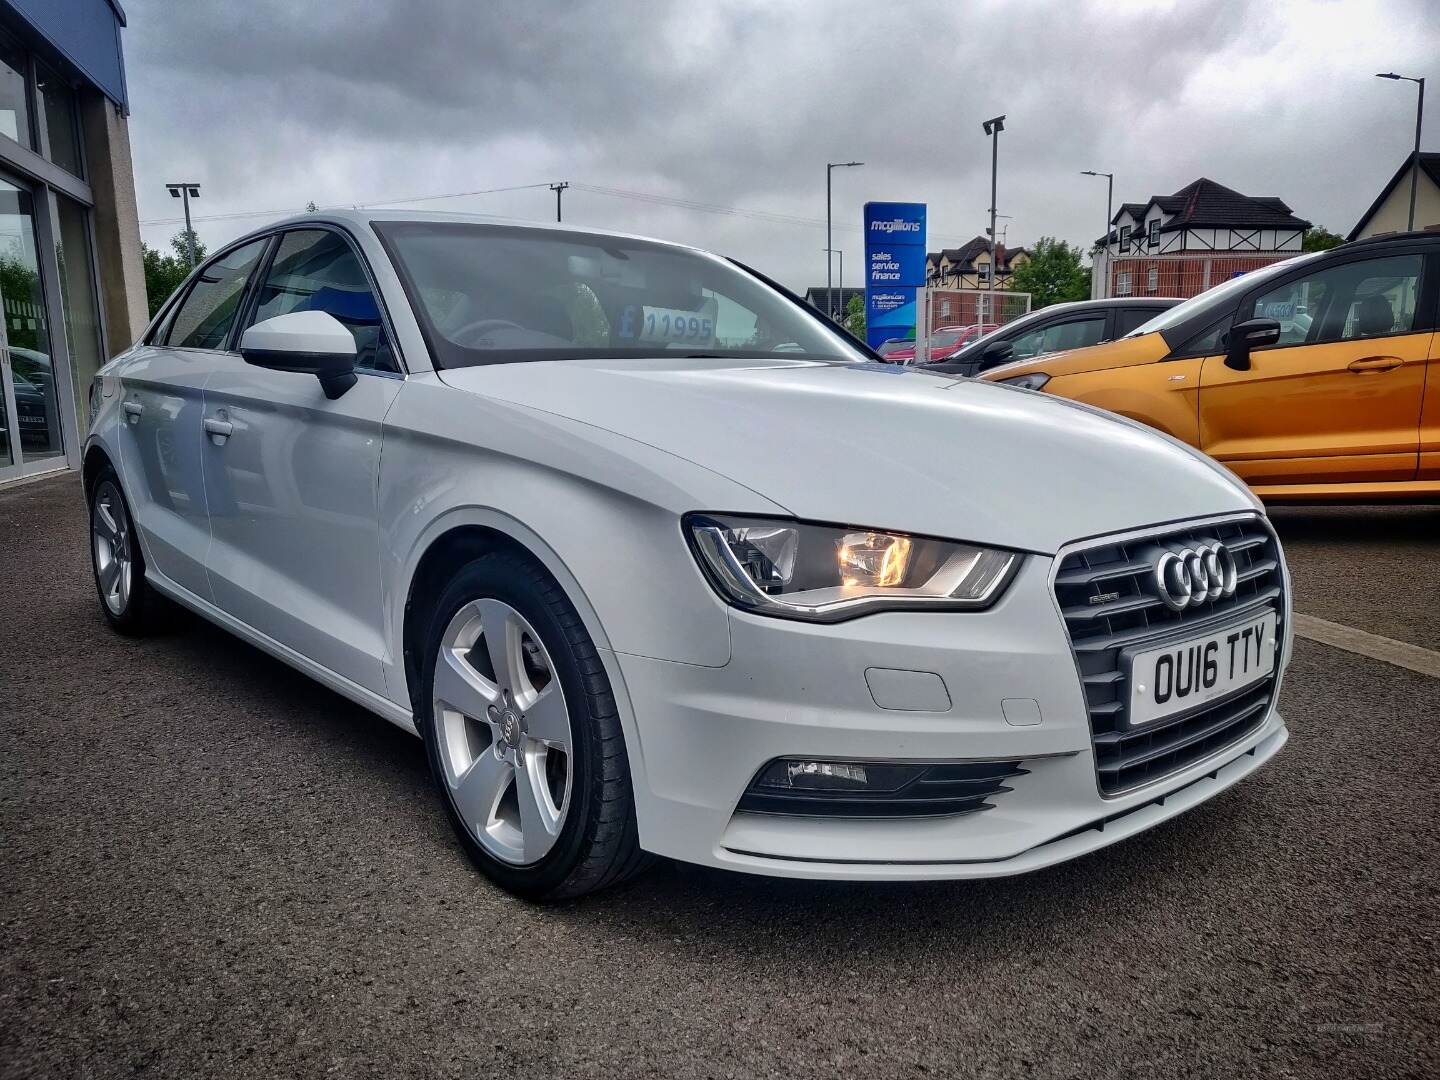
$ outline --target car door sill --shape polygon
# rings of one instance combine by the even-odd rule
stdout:
[[[160,592],[203,617],[293,667],[316,681],[412,734],[419,735],[411,712],[377,693],[337,674],[287,646],[272,639],[148,567],[145,580]]]

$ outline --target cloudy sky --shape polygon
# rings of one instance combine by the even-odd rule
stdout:
[[[931,249],[977,236],[987,224],[990,155],[981,120],[1007,113],[1000,149],[1000,208],[1012,247],[1048,234],[1087,245],[1102,231],[1106,182],[1077,175],[1084,168],[1115,172],[1117,204],[1175,190],[1202,174],[1248,194],[1282,196],[1301,217],[1345,233],[1411,148],[1415,87],[1372,78],[1380,70],[1440,78],[1440,1],[1304,2],[1297,0],[1113,0],[1013,3],[979,0],[327,0],[324,4],[277,0],[125,0],[132,138],[143,238],[160,247],[179,228],[165,180],[199,180],[198,232],[212,246],[312,201],[321,206],[381,203],[510,187],[522,189],[403,204],[546,221],[555,209],[548,182],[566,180],[565,221],[682,240],[736,256],[796,288],[824,282],[824,163],[860,159],[864,168],[836,171],[834,214],[849,281],[859,282],[861,204],[871,198],[929,203]],[[1427,123],[1425,147],[1440,150],[1440,118]]]

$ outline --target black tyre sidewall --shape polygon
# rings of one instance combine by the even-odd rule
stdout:
[[[106,464],[94,478],[89,501],[90,533],[87,537],[94,584],[102,613],[113,628],[124,634],[138,634],[146,629],[147,604],[152,602],[145,576],[145,565],[134,516],[114,468]],[[100,585],[94,534],[97,501],[102,489],[108,484],[114,488],[123,506],[130,535],[131,567],[131,589],[124,608],[118,615],[110,610]]]
[[[486,876],[512,893],[531,899],[541,899],[557,891],[582,861],[591,838],[601,793],[595,766],[596,724],[571,637],[581,635],[586,646],[593,648],[587,633],[577,625],[568,634],[538,585],[544,573],[529,560],[506,552],[483,556],[463,567],[447,586],[433,610],[423,656],[418,728],[425,743],[431,773],[451,822],[468,856]],[[520,867],[498,860],[474,839],[455,808],[441,759],[432,700],[435,664],[443,635],[455,613],[465,604],[480,598],[498,599],[516,609],[537,632],[554,665],[566,701],[575,752],[571,756],[572,782],[569,808],[558,841],[538,863]]]

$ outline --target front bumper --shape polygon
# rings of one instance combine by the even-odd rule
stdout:
[[[646,850],[692,863],[778,876],[843,879],[952,879],[1016,874],[1080,855],[1159,823],[1222,790],[1279,752],[1288,734],[1275,710],[1248,736],[1198,763],[1121,796],[1103,798],[1098,788],[1089,722],[1070,646],[1050,592],[1051,559],[1032,555],[996,607],[979,613],[885,613],[827,627],[731,613],[732,658],[725,667],[707,668],[628,655],[615,655],[638,734],[630,748],[641,843]],[[740,812],[735,807],[760,767],[779,757],[888,761],[1019,760],[1027,774],[1008,780],[987,811],[948,817],[890,818],[799,817]],[[944,681],[951,704],[947,711],[897,711],[877,706],[865,673],[874,668],[935,673]],[[1013,727],[1010,719],[1039,717],[1039,723]]]

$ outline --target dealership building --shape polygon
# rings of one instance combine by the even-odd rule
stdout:
[[[0,0],[0,313],[0,484],[50,471],[80,467],[80,442],[89,421],[88,386],[94,373],[110,355],[130,345],[147,322],[142,258],[127,126],[128,108],[121,39],[126,17],[118,0]]]

